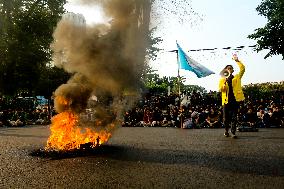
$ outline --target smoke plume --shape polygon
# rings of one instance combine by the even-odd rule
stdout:
[[[107,122],[112,122],[120,118],[123,112],[128,108],[139,98],[141,82],[141,77],[145,69],[145,54],[148,43],[148,39],[150,8],[150,0],[101,0],[83,1],[76,1],[79,3],[89,3],[101,6],[106,16],[110,18],[109,23],[94,25],[93,26],[76,24],[73,20],[63,19],[58,23],[53,35],[54,41],[51,45],[53,52],[53,60],[56,66],[62,68],[73,75],[71,79],[65,84],[61,85],[55,92],[55,108],[58,113],[66,111],[71,111],[79,114],[83,112],[88,108],[94,109],[96,119],[101,119]]]

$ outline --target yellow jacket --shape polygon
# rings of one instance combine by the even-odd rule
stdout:
[[[244,94],[242,90],[241,81],[241,79],[245,71],[245,66],[241,63],[243,62],[239,61],[237,63],[240,69],[239,73],[233,76],[235,77],[232,79],[232,83],[233,91],[236,101],[242,101],[245,99]],[[219,90],[221,93],[222,101],[222,105],[227,104],[228,102],[228,95],[229,87],[226,81],[226,78],[221,78],[219,82]]]

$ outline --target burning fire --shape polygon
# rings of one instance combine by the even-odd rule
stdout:
[[[107,130],[103,130],[96,132],[89,128],[82,128],[78,127],[79,116],[70,111],[60,113],[52,118],[52,122],[50,130],[51,130],[51,134],[48,139],[47,144],[45,148],[47,150],[62,150],[67,151],[80,148],[80,145],[88,143],[92,144],[91,147],[94,147],[102,144],[108,141],[112,134],[106,131]]]

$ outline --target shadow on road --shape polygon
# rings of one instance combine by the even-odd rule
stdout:
[[[161,150],[153,149],[146,149],[134,148],[126,146],[103,145],[94,149],[90,148],[85,148],[68,152],[58,151],[51,151],[37,150],[33,151],[30,155],[48,159],[53,160],[81,157],[99,157],[116,160],[123,161],[129,161],[145,163],[174,164],[180,164],[204,167],[207,167],[211,169],[215,169],[223,171],[232,172],[252,174],[272,176],[284,176],[284,167],[283,162],[284,159],[276,157],[273,159],[268,160],[263,157],[252,157],[232,156],[225,155],[221,154],[219,155],[215,155],[204,153],[188,151],[176,150],[169,150],[165,149]]]

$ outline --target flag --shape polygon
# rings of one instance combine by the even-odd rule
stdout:
[[[202,65],[187,55],[182,49],[177,42],[178,54],[179,68],[182,69],[191,71],[195,73],[198,78],[205,77],[215,73]]]

